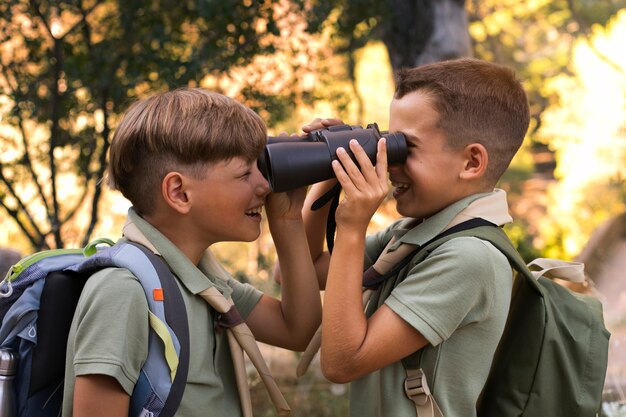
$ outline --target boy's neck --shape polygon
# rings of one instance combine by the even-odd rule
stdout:
[[[208,247],[210,243],[204,242],[197,238],[196,233],[197,228],[191,227],[182,219],[175,215],[169,214],[164,216],[154,215],[142,217],[162,234],[184,254],[194,265],[198,265],[204,253]]]

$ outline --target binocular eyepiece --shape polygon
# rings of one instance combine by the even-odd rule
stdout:
[[[269,183],[274,192],[283,192],[329,179],[335,176],[331,163],[336,158],[336,149],[342,146],[356,163],[355,158],[349,147],[349,140],[356,139],[365,151],[371,162],[375,165],[377,150],[377,143],[382,137],[386,137],[388,164],[395,164],[402,163],[406,160],[407,150],[405,136],[401,133],[394,133],[380,132],[376,123],[367,125],[365,129],[359,126],[339,125],[313,131],[305,136],[296,138],[287,136],[269,137],[264,152],[258,160],[259,169]]]

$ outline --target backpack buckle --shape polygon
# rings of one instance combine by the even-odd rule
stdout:
[[[426,379],[426,377],[422,369],[414,369],[412,370],[407,370],[407,378],[405,379],[404,386],[405,393],[409,399],[418,405],[425,405],[431,395]]]

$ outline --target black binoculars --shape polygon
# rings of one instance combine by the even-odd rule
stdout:
[[[374,122],[365,128],[343,124],[313,131],[306,136],[294,138],[289,136],[269,137],[264,152],[258,160],[259,169],[269,183],[274,192],[283,192],[329,179],[335,176],[331,164],[333,160],[337,159],[336,152],[337,148],[342,147],[348,152],[352,160],[356,162],[354,155],[350,152],[349,141],[355,139],[359,142],[373,164],[375,164],[377,151],[377,143],[382,137],[386,137],[388,165],[403,163],[406,159],[407,151],[405,136],[401,133],[393,133],[381,132]]]

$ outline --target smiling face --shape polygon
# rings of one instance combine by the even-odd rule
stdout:
[[[192,193],[194,201],[190,213],[192,224],[197,225],[198,238],[211,244],[224,241],[253,241],[260,235],[261,211],[266,197],[270,192],[269,184],[257,168],[256,161],[248,161],[240,157],[236,157],[227,161],[223,161],[212,164],[207,168],[206,175],[200,179],[190,179],[188,191]]]
[[[465,162],[462,151],[453,151],[447,144],[444,132],[438,128],[439,116],[428,93],[421,91],[415,91],[393,100],[390,107],[390,121],[389,132],[402,132],[407,139],[408,154],[406,163],[389,167],[390,179],[394,188],[393,195],[396,200],[396,209],[402,216],[423,219],[433,215],[464,196],[465,186],[460,177]]]

